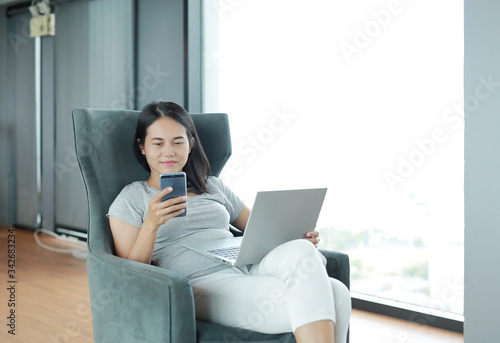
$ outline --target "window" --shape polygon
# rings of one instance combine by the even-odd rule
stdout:
[[[351,289],[354,297],[396,302],[400,306],[415,306],[436,315],[463,319],[463,112],[463,11],[461,2],[447,0],[438,2],[393,0],[383,1],[266,1],[206,0],[204,4],[205,32],[205,110],[229,113],[233,143],[233,154],[221,176],[251,207],[256,190],[316,187],[328,187],[327,197],[317,227],[323,239],[320,247],[347,252],[351,260]]]

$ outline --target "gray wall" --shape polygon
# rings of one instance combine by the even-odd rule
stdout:
[[[12,169],[9,171],[13,181],[14,199],[14,217],[18,225],[27,226],[37,225],[37,215],[40,204],[37,189],[35,115],[35,71],[34,60],[35,47],[34,40],[26,38],[29,20],[26,15],[18,14],[8,20],[8,37],[9,45],[7,51],[7,72],[6,76],[8,86],[6,90],[8,118],[11,128],[10,132],[11,152],[16,157],[13,161]]]
[[[9,184],[9,150],[10,124],[7,115],[7,93],[7,80],[5,76],[7,73],[6,59],[7,59],[8,44],[7,39],[2,39],[0,42],[0,225],[9,223],[11,218],[9,212],[10,207],[9,202],[10,191]],[[7,37],[7,28],[6,21],[0,20],[0,37]],[[0,6],[0,10],[3,14],[3,8]]]
[[[17,21],[4,15],[8,1],[0,1],[0,72],[0,94],[0,224],[18,224],[30,228],[37,226],[35,209],[43,209],[43,227],[50,230],[60,227],[85,231],[87,226],[87,207],[84,187],[74,153],[71,110],[78,107],[121,108],[140,108],[150,101],[159,99],[175,101],[195,112],[201,111],[201,10],[199,2],[147,0],[76,0],[56,6],[56,37],[42,37],[43,55],[53,63],[45,63],[43,81],[48,79],[47,87],[43,89],[42,103],[47,99],[42,116],[45,125],[43,155],[44,198],[40,201],[35,193],[33,168],[29,162],[34,152],[33,142],[34,102],[31,92],[34,87],[32,53],[33,42],[25,25],[29,13],[16,14]],[[23,40],[19,48],[26,52],[22,57],[13,51],[8,39],[11,34],[16,34]],[[99,132],[92,138],[99,140]]]
[[[184,6],[182,1],[144,1],[138,1],[137,10],[137,84],[135,92],[138,109],[152,101],[162,99],[184,104],[186,95],[185,88],[185,77],[183,65],[184,57],[184,18],[183,14]]]
[[[498,342],[500,337],[499,316],[500,302],[498,294],[500,287],[500,106],[500,2],[496,0],[465,0],[465,52],[464,89],[466,114],[465,129],[465,343],[486,342]]]
[[[148,103],[154,100],[167,100],[181,104],[189,111],[194,113],[201,112],[201,63],[202,58],[201,23],[201,6],[199,1],[162,1],[140,0],[137,3],[137,79],[135,91],[136,99],[136,106],[139,110]]]
[[[53,163],[55,191],[55,223],[57,227],[72,228],[85,230],[88,223],[86,196],[84,185],[76,159],[71,111],[77,107],[116,108],[119,99],[122,108],[132,108],[133,70],[133,12],[134,8],[132,0],[114,0],[86,1],[80,0],[61,5],[57,14],[54,55],[55,63],[55,122],[56,126],[55,143],[55,162]],[[90,140],[98,144],[101,133],[96,133]]]

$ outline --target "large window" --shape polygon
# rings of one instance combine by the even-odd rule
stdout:
[[[234,153],[221,176],[251,207],[256,190],[316,187],[328,186],[328,193],[317,228],[321,232],[322,248],[345,251],[351,258],[351,289],[354,297],[396,302],[401,306],[417,306],[425,312],[460,319],[463,312],[463,87],[463,3],[450,0],[438,1],[350,1],[230,0],[208,1],[204,3],[205,23],[205,111],[221,111],[230,115]]]

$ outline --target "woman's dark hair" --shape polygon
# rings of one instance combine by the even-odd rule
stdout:
[[[140,145],[144,145],[148,129],[157,119],[164,118],[170,118],[174,120],[185,127],[188,139],[191,149],[187,162],[183,169],[187,177],[188,186],[191,192],[198,194],[209,193],[209,190],[206,181],[210,173],[210,165],[202,146],[192,119],[188,112],[181,106],[172,102],[154,102],[145,106],[142,110],[139,116],[135,135],[133,145],[134,154],[141,165],[149,172],[151,172],[150,168],[145,157],[142,153]]]

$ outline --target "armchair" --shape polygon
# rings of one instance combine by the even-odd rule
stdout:
[[[196,320],[192,289],[187,278],[170,270],[125,259],[115,256],[112,236],[106,214],[111,203],[124,186],[134,181],[147,179],[149,175],[135,159],[131,148],[139,111],[126,110],[74,109],[73,114],[76,153],[85,184],[89,208],[88,247],[88,276],[93,324],[94,342],[118,342],[236,342],[240,341],[257,342],[296,342],[292,333],[270,335],[208,323]],[[232,152],[227,114],[191,114],[211,165],[213,175],[218,176]],[[347,255],[330,251],[321,251],[328,258],[327,269],[329,275],[338,279],[349,287],[349,260]]]

